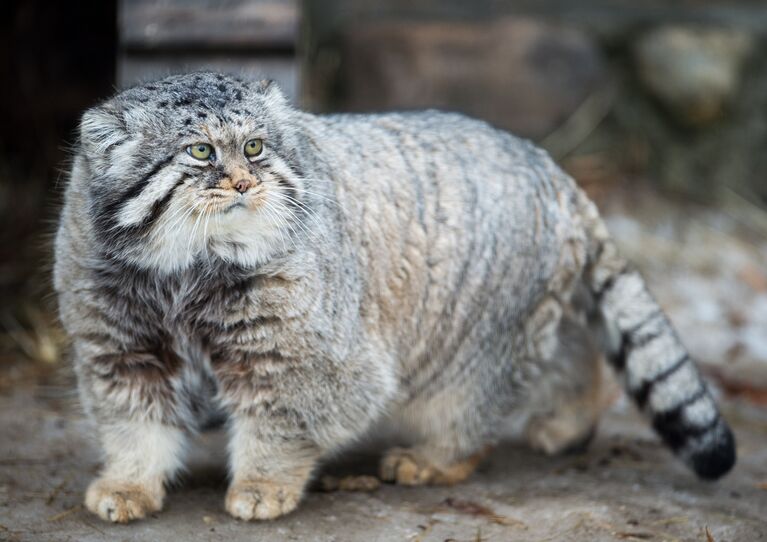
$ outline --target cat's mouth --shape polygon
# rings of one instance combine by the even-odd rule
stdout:
[[[230,204],[221,211],[224,215],[225,214],[229,213],[237,209],[247,209],[248,207],[245,202],[243,197]]]
[[[255,210],[260,204],[264,194],[257,192],[240,194],[238,193],[234,194],[227,192],[217,192],[207,193],[204,203],[204,208],[209,212],[213,212],[223,214],[228,214],[238,209],[249,210]]]

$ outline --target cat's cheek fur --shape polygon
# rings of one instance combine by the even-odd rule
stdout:
[[[293,242],[287,233],[282,230],[282,225],[278,223],[263,208],[249,209],[234,209],[230,216],[213,225],[208,250],[216,256],[227,262],[247,268],[254,268],[269,261],[270,257],[280,250],[284,251],[291,248]]]
[[[177,165],[171,164],[163,170],[149,187],[122,207],[114,218],[117,227],[129,227],[139,225],[151,215],[154,206],[158,205],[163,198],[169,195],[184,178],[183,169]]]
[[[290,248],[294,242],[275,219],[273,215],[261,208],[252,209],[238,208],[219,216],[212,214],[201,214],[189,211],[190,206],[189,197],[178,197],[169,207],[168,211],[150,231],[144,244],[131,251],[126,259],[143,269],[151,269],[165,275],[183,271],[193,265],[197,259],[209,260],[217,257],[224,261],[247,268],[254,268],[267,262],[276,252]]]

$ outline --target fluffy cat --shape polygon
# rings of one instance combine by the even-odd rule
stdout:
[[[593,204],[542,150],[509,134],[460,115],[438,112],[316,116],[292,108],[274,84],[209,73],[173,76],[124,91],[84,114],[56,242],[55,282],[62,320],[73,341],[74,363],[83,404],[96,423],[105,454],[104,470],[86,491],[86,507],[107,521],[126,522],[162,508],[166,482],[182,467],[186,437],[219,416],[227,420],[231,477],[225,507],[235,518],[273,519],[295,509],[318,462],[383,425],[395,426],[411,445],[384,453],[380,477],[403,484],[456,483],[468,477],[509,416],[526,420],[530,444],[551,454],[583,442],[593,431],[601,410],[601,349],[663,440],[701,477],[715,479],[729,470],[735,461],[734,441],[696,367],[638,274],[619,256]]]

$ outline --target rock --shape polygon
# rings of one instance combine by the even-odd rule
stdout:
[[[341,83],[345,108],[358,111],[436,107],[464,112],[525,136],[538,139],[548,134],[568,118],[579,105],[605,81],[605,64],[598,47],[588,36],[573,28],[530,18],[512,17],[489,23],[392,21],[361,24],[346,31],[342,50]]]
[[[635,45],[635,54],[639,78],[650,93],[655,97],[680,121],[690,126],[701,126],[720,118],[728,104],[735,96],[739,88],[742,66],[752,48],[752,37],[743,31],[719,28],[686,27],[670,26],[653,30],[641,37]]]

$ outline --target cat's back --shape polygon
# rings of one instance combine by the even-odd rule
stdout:
[[[528,141],[496,128],[485,122],[459,113],[430,109],[426,110],[361,114],[351,113],[326,115],[314,117],[324,137],[331,139],[335,152],[346,153],[370,160],[387,160],[394,153],[407,156],[410,160],[432,160],[436,157],[472,160],[472,153],[481,152],[486,160],[500,163],[512,158],[519,163],[536,159],[539,150]]]
[[[318,146],[327,163],[344,216],[344,226],[357,248],[374,306],[381,308],[383,318],[398,322],[402,313],[413,314],[413,334],[442,325],[447,309],[473,316],[472,306],[482,313],[505,312],[511,298],[522,312],[543,295],[561,263],[561,250],[573,236],[579,236],[575,186],[544,152],[527,141],[462,114],[432,111],[319,117]],[[503,296],[493,297],[493,292],[505,292]],[[400,335],[402,323],[395,326]]]
[[[332,175],[340,181],[351,180],[350,190],[361,186],[365,191],[374,190],[381,186],[390,189],[398,185],[414,185],[415,196],[459,183],[464,200],[468,194],[485,195],[494,198],[512,196],[517,199],[541,194],[541,190],[572,192],[575,187],[571,180],[556,166],[547,153],[529,141],[492,126],[486,122],[457,113],[436,110],[367,114],[341,114],[313,116],[313,137],[318,150],[332,166]]]
[[[546,152],[529,141],[462,114],[435,110],[373,114],[340,114],[315,117],[319,129],[314,131],[319,151],[347,209],[362,209],[366,212],[389,214],[401,226],[442,235],[456,227],[470,243],[486,243],[500,230],[505,241],[511,243],[533,244],[545,252],[554,249],[549,243],[559,243],[557,231],[574,226],[577,221],[580,192],[573,180],[558,167]]]

